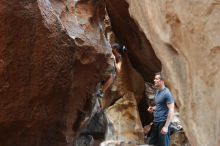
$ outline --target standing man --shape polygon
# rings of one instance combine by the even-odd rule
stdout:
[[[164,84],[164,76],[160,73],[156,73],[155,76],[154,82],[155,86],[157,89],[155,96],[155,106],[150,106],[148,109],[149,112],[152,113],[154,112],[154,118],[152,130],[150,135],[150,139],[149,144],[157,146],[170,146],[170,131],[169,126],[172,120],[174,113],[174,100],[169,90]]]

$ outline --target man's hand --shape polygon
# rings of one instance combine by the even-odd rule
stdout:
[[[168,131],[168,127],[164,126],[161,130],[161,134],[166,135]]]
[[[151,106],[148,107],[148,112],[153,113],[155,111],[156,107],[154,105],[153,107]]]

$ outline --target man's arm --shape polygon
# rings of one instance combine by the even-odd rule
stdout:
[[[167,104],[167,106],[169,110],[165,125],[164,126],[161,131],[162,134],[167,134],[168,130],[168,126],[169,126],[173,118],[174,114],[174,102],[170,104]]]

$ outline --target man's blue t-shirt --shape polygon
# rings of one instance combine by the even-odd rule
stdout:
[[[154,113],[154,122],[161,122],[166,121],[168,114],[168,109],[167,104],[170,104],[174,102],[174,100],[168,88],[165,87],[164,89],[160,91],[158,90],[156,91],[155,98],[156,109]]]

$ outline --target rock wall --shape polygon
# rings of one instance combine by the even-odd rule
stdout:
[[[114,103],[115,104],[111,106],[104,112],[106,113],[106,117],[108,120],[108,127],[106,133],[105,141],[102,142],[101,146],[107,146],[111,144],[111,145],[115,145],[125,143],[131,143],[135,146],[139,144],[143,144],[144,142],[144,138],[143,127],[142,127],[137,107],[137,102],[135,98],[136,98],[132,92],[128,92],[128,93]]]
[[[142,1],[136,0],[126,0],[129,4],[129,11],[131,15],[139,25],[139,29],[143,30],[150,42],[162,64],[162,69],[166,74],[170,87],[180,109],[180,116],[188,138],[193,146],[216,146],[220,145],[220,129],[219,125],[220,117],[219,113],[220,109],[219,87],[220,83],[220,69],[219,71],[220,63],[219,59],[220,55],[220,26],[220,0],[199,0],[201,1],[194,0],[190,1],[156,0],[153,1],[149,0]]]
[[[155,72],[162,70],[166,73],[168,83],[179,107],[181,120],[187,136],[193,146],[220,146],[220,132],[219,121],[220,103],[218,87],[220,83],[219,59],[220,55],[219,29],[220,4],[219,0],[203,0],[179,1],[167,0],[161,1],[141,0],[113,0],[109,1],[99,0],[84,0],[78,1],[62,0],[1,0],[0,5],[0,110],[0,137],[1,145],[7,146],[16,145],[27,146],[34,145],[46,146],[71,145],[91,112],[95,87],[98,82],[104,78],[103,74],[108,66],[108,60],[111,49],[107,40],[109,27],[105,20],[107,10],[111,21],[112,27],[116,35],[128,47],[128,54],[132,64],[142,75],[146,81],[151,81]]]
[[[21,146],[54,146],[71,144],[79,131],[84,119],[90,115],[93,100],[92,95],[94,92],[96,84],[102,79],[102,75],[107,65],[107,57],[110,50],[109,44],[105,41],[104,32],[102,27],[103,17],[100,15],[96,15],[97,11],[103,11],[99,14],[106,14],[100,3],[92,2],[83,2],[50,0],[10,0],[12,1],[2,0],[0,3],[0,102],[0,142],[2,146],[10,146],[14,145]]]

